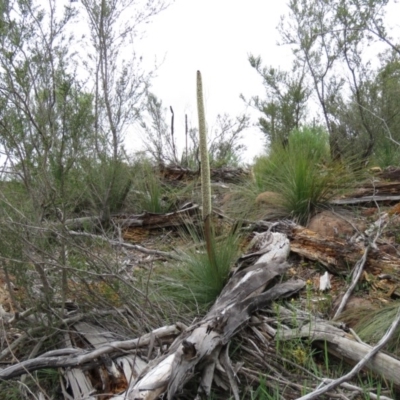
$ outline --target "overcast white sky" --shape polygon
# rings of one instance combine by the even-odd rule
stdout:
[[[150,69],[154,64],[155,57],[161,64],[154,81],[152,90],[163,102],[166,107],[173,106],[175,114],[175,132],[184,134],[184,116],[186,112],[192,124],[197,126],[196,95],[196,71],[201,70],[205,95],[205,102],[208,124],[212,125],[217,115],[225,113],[235,116],[246,110],[246,105],[238,96],[242,93],[247,97],[263,93],[262,80],[248,62],[248,54],[261,55],[265,64],[290,68],[290,52],[288,48],[276,46],[279,36],[276,28],[281,15],[287,12],[286,1],[258,0],[176,0],[169,8],[158,15],[147,27],[145,36],[138,46],[139,52],[143,54],[145,63]],[[246,159],[250,161],[252,157],[262,151],[263,137],[257,128],[253,128],[247,134],[245,142],[248,148]],[[253,122],[256,122],[257,113],[253,112]]]

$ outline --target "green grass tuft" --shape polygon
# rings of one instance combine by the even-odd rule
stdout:
[[[325,205],[331,199],[337,196],[345,190],[354,179],[352,171],[345,165],[341,163],[334,163],[330,161],[328,141],[327,135],[322,131],[318,129],[302,128],[304,129],[292,132],[287,146],[277,145],[271,149],[269,156],[259,158],[256,162],[254,168],[255,179],[259,192],[271,191],[280,195],[281,200],[277,206],[284,214],[292,216],[299,224],[305,224],[316,209]]]
[[[135,206],[139,212],[146,211],[156,213],[162,213],[170,211],[171,205],[169,202],[165,201],[167,190],[163,186],[159,178],[159,175],[153,165],[149,161],[144,159],[135,166],[134,177],[134,193],[130,201],[130,202],[135,204]]]
[[[345,312],[340,316],[340,320],[349,323],[355,320],[354,328],[358,335],[366,342],[372,344],[377,344],[390,327],[397,314],[400,305],[400,301],[396,301],[376,310],[372,310],[369,308],[359,308]],[[400,327],[397,327],[395,333],[389,341],[387,347],[388,350],[400,356]]]
[[[185,252],[185,261],[174,267],[169,271],[168,276],[162,288],[163,292],[177,301],[186,304],[191,304],[199,309],[206,309],[218,296],[226,283],[231,268],[239,253],[239,233],[230,233],[221,237],[214,238],[213,242],[215,257],[215,267],[210,261],[203,242],[200,235],[190,226],[190,240],[194,245]]]

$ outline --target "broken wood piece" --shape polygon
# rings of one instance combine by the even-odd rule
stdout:
[[[127,379],[125,375],[120,372],[118,364],[117,364],[112,360],[108,354],[99,356],[100,364],[98,368],[97,367],[98,373],[102,380],[102,385],[103,391],[108,393],[119,392],[127,388]],[[112,333],[92,324],[85,322],[79,322],[73,325],[74,335],[78,334],[95,349],[98,349],[107,344],[115,341],[115,337]],[[131,354],[132,360],[137,356]],[[104,371],[101,367],[105,369]]]
[[[371,346],[353,340],[349,334],[342,330],[325,321],[319,320],[303,326],[300,330],[296,329],[281,331],[277,333],[279,340],[287,340],[307,338],[315,342],[319,341],[326,342],[328,351],[332,354],[339,358],[343,358],[348,362],[355,364],[361,361],[371,350]],[[400,376],[398,372],[400,369],[400,361],[384,353],[380,352],[369,360],[365,367],[384,377],[388,381],[392,383],[400,389]]]
[[[78,368],[59,368],[62,378],[60,376],[60,381],[63,392],[66,392],[67,388],[71,391],[74,399],[83,398],[81,399],[95,400],[95,396],[91,396],[96,393],[96,391],[87,375],[85,373],[81,368],[77,367]],[[65,345],[70,348],[72,347],[71,339],[67,333],[64,336]]]
[[[328,272],[327,271],[320,277],[319,284],[319,289],[321,292],[331,289],[330,276]]]
[[[242,329],[253,313],[280,298],[285,298],[293,295],[305,286],[305,282],[300,280],[290,280],[286,282],[276,284],[277,280],[286,272],[289,266],[282,257],[276,257],[273,261],[253,265],[241,270],[236,271],[209,312],[202,321],[191,327],[178,338],[171,346],[168,356],[160,359],[159,364],[156,365],[142,377],[138,381],[126,394],[126,399],[134,399],[139,397],[147,400],[154,399],[162,393],[167,392],[168,399],[172,399],[177,391],[197,372],[203,372],[206,393],[209,389],[210,376],[215,367],[215,363],[224,347],[238,331]],[[260,237],[260,242],[271,242],[271,232],[264,232],[265,238]],[[281,235],[281,241],[276,241],[280,244],[286,244],[286,235]],[[273,246],[266,251],[276,254],[277,248]],[[280,247],[278,253],[282,255]],[[270,286],[266,292],[262,291]]]
[[[144,335],[139,338],[125,341],[116,341],[105,344],[96,349],[90,351],[83,349],[61,349],[47,352],[33,359],[22,361],[16,364],[0,370],[0,380],[7,380],[21,375],[27,372],[32,372],[44,368],[56,368],[61,367],[65,368],[79,366],[89,363],[103,355],[110,354],[115,357],[127,351],[132,350],[140,346],[147,346],[150,342],[153,336],[160,339],[168,337],[173,337],[182,332],[174,325],[157,328],[150,333]]]
[[[290,240],[290,247],[291,251],[311,260],[320,262],[331,273],[335,275],[348,275],[355,264],[364,254],[364,245],[339,238],[326,238],[322,237],[316,233],[298,225],[292,224],[288,230],[288,226],[279,228],[286,231]],[[388,273],[400,279],[400,258],[386,253],[376,248],[371,248],[368,254],[366,262],[366,269],[375,273]]]

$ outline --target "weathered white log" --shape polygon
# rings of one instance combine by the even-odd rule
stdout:
[[[277,277],[282,276],[287,270],[289,266],[285,261],[289,248],[287,239],[285,235],[266,232],[262,238],[259,234],[258,241],[262,244],[258,247],[272,253],[269,259],[269,263],[258,263],[242,270],[236,271],[223,290],[216,302],[202,321],[184,331],[171,347],[168,356],[164,358],[136,382],[134,386],[121,396],[127,400],[139,399],[154,400],[162,393],[167,392],[167,398],[172,399],[177,391],[197,372],[202,372],[203,384],[200,390],[207,396],[210,396],[211,382],[216,362],[222,349],[238,331],[242,329],[252,313],[264,307],[272,301],[292,295],[304,287],[305,283],[300,280],[293,280],[276,285],[264,292],[265,288],[276,282]]]
[[[353,340],[349,334],[342,330],[330,324],[329,322],[318,321],[312,322],[298,330],[296,329],[284,331],[278,333],[279,340],[289,340],[303,338],[308,338],[314,341],[326,341],[329,352],[336,356],[354,364],[357,363],[371,351],[371,346]],[[386,354],[380,352],[367,362],[366,367],[384,377],[387,381],[391,382],[396,386],[400,388],[400,361]]]
[[[116,341],[105,344],[91,351],[71,348],[55,350],[45,353],[40,356],[33,359],[27,360],[0,370],[0,380],[7,380],[21,375],[27,372],[32,372],[39,369],[46,368],[71,367],[80,366],[90,362],[106,354],[117,353],[134,349],[140,346],[147,346],[154,338],[162,338],[168,336],[175,336],[182,331],[175,325],[159,328],[139,338],[125,341]]]
[[[95,396],[92,396],[96,391],[87,375],[83,372],[81,368],[71,368],[65,369],[63,368],[59,368],[59,371],[63,377],[60,380],[61,387],[65,397],[67,387],[72,393],[74,399],[80,398],[90,400],[95,400]],[[65,343],[67,347],[73,347],[69,336],[67,333],[64,336]],[[63,378],[65,381],[65,385],[63,379]]]
[[[290,266],[284,261],[289,251],[288,241],[285,235],[266,232],[258,237],[260,246],[256,248],[258,256],[271,251],[271,256],[265,257],[269,263],[257,263],[248,267],[236,270],[213,306],[203,320],[188,328],[183,332],[175,326],[162,328],[135,340],[102,344],[94,337],[90,329],[85,328],[87,339],[97,348],[91,351],[75,349],[67,349],[52,351],[34,359],[25,361],[0,371],[0,379],[9,379],[26,372],[46,367],[62,367],[81,366],[107,354],[117,357],[122,350],[130,350],[138,346],[149,345],[155,337],[159,337],[163,334],[174,335],[182,333],[170,347],[168,354],[162,356],[148,365],[139,376],[132,374],[126,378],[131,384],[125,393],[118,395],[114,399],[141,399],[152,400],[167,392],[167,396],[170,400],[196,372],[201,372],[203,377],[203,387],[198,390],[209,396],[215,368],[222,358],[221,352],[225,352],[223,363],[236,399],[239,393],[234,382],[234,375],[229,369],[230,364],[226,346],[234,335],[244,327],[254,312],[266,306],[275,300],[293,295],[306,285],[302,280],[291,280],[284,283],[277,283]],[[125,363],[124,370],[131,370],[130,366]],[[86,326],[81,324],[81,329]]]
[[[400,196],[398,195],[387,195],[379,196],[381,195],[378,195],[374,196],[365,196],[358,198],[346,198],[333,200],[329,201],[330,204],[337,205],[347,205],[365,203],[386,202],[398,201],[400,200]]]
[[[299,280],[279,284],[259,295],[241,300],[229,305],[223,309],[219,308],[208,315],[196,328],[191,327],[188,332],[183,333],[173,346],[168,357],[164,359],[135,384],[133,388],[129,389],[125,395],[127,400],[140,399],[153,400],[163,392],[168,391],[168,399],[172,399],[177,391],[194,375],[196,368],[207,368],[214,363],[219,354],[222,347],[241,329],[252,313],[264,307],[274,300],[292,295],[304,287],[305,283]],[[264,264],[262,269],[269,268]],[[207,397],[211,394],[206,392]],[[255,280],[254,275],[251,281]],[[274,277],[279,276],[275,273]]]

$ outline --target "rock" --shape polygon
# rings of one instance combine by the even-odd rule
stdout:
[[[257,196],[255,201],[256,205],[260,206],[265,205],[278,205],[280,204],[282,200],[282,196],[279,194],[275,192],[270,191],[266,191],[266,192],[261,193]]]
[[[359,322],[361,315],[365,315],[366,312],[376,310],[377,306],[371,299],[364,297],[351,296],[347,302],[345,307],[343,311],[340,315],[338,319],[339,321],[343,321],[352,328]],[[334,315],[341,301],[341,295],[334,300],[332,307],[331,315]]]
[[[317,233],[323,237],[327,237],[332,238],[339,237],[343,238],[345,237],[349,237],[356,233],[356,232],[351,223],[347,222],[350,220],[348,217],[344,217],[335,214],[330,211],[323,211],[312,217],[307,227],[308,229],[313,231]],[[352,221],[353,225],[356,225],[355,221]]]

